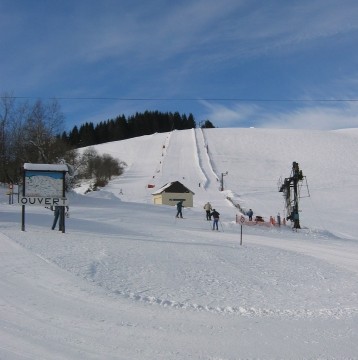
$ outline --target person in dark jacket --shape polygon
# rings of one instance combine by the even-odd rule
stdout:
[[[64,217],[63,219],[64,214],[64,210],[63,207],[59,206],[55,206],[54,211],[54,219],[52,227],[52,229],[53,231],[56,227],[57,222],[59,219],[59,231],[63,231],[62,226],[64,222]],[[67,212],[69,209],[69,208],[67,205],[66,208]]]
[[[218,229],[218,225],[220,213],[218,213],[214,208],[211,214],[211,215],[213,218],[213,226],[212,230],[215,230],[215,227],[217,231]]]
[[[183,202],[184,201],[179,201],[176,206],[177,206],[177,213],[176,218],[183,218],[182,214]]]
[[[62,207],[60,206],[55,206],[54,211],[54,219],[52,227],[52,230],[54,230],[56,226],[57,222],[59,219],[60,217],[59,225],[59,229],[61,232],[62,228]]]
[[[249,221],[252,221],[253,213],[252,209],[251,209],[247,212],[248,218],[249,216]]]

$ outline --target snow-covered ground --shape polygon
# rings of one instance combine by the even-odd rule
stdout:
[[[26,231],[21,231],[21,208],[8,203],[5,186],[0,189],[0,359],[209,359],[213,360],[244,359],[358,359],[358,167],[355,162],[358,154],[358,129],[322,131],[244,129],[196,129],[159,134],[95,146],[99,152],[110,154],[129,164],[124,175],[113,180],[104,190],[83,195],[85,187],[70,195],[70,218],[66,220],[66,233],[51,230],[53,215],[49,210],[39,207],[26,207]],[[301,187],[300,216],[302,229],[294,233],[290,227],[243,226],[243,245],[240,247],[240,226],[234,222],[238,211],[226,197],[246,210],[250,208],[266,219],[284,211],[283,196],[278,191],[278,178],[290,176],[292,161],[297,161],[307,179],[309,191],[305,185]],[[193,208],[184,208],[184,219],[176,219],[174,207],[153,205],[151,192],[166,183],[178,180],[195,193]],[[221,213],[220,232],[213,232],[202,207],[208,200]],[[224,180],[224,191],[220,191],[222,175]]]

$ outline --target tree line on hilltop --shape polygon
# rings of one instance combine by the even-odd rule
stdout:
[[[87,122],[79,127],[75,126],[70,132],[65,132],[61,135],[62,140],[73,147],[84,147],[114,141],[123,140],[135,137],[157,133],[168,132],[174,130],[180,130],[196,128],[196,122],[192,114],[187,115],[185,114],[181,115],[177,112],[173,113],[169,112],[164,113],[157,111],[146,111],[143,113],[137,113],[127,118],[123,115],[119,116],[114,119],[103,121],[95,125],[91,122]],[[214,127],[208,119],[202,125],[202,127]]]

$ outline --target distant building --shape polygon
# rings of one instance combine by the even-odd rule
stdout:
[[[153,196],[153,200],[154,204],[163,205],[170,205],[174,206],[182,199],[184,207],[193,207],[193,197],[194,193],[178,181],[174,181],[176,182],[171,182],[166,184],[152,194]]]

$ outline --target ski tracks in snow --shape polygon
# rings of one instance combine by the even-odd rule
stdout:
[[[208,151],[208,149],[204,134],[202,129],[191,129],[190,134],[192,141],[189,142],[190,146],[188,146],[188,141],[184,139],[188,134],[187,132],[177,131],[173,131],[167,135],[166,142],[163,146],[162,160],[160,170],[160,176],[164,180],[161,182],[172,181],[171,177],[173,173],[179,173],[183,178],[178,180],[185,182],[185,178],[197,178],[198,185],[205,190],[212,189],[216,191],[218,190],[217,185],[218,178],[213,169]],[[186,146],[180,146],[180,144],[186,144]],[[186,166],[189,162],[192,166]],[[213,183],[215,187],[211,187]]]
[[[208,146],[204,136],[203,130],[201,129],[194,129],[196,148],[196,156],[199,167],[204,177],[204,181],[202,183],[205,190],[211,186],[211,184],[216,184],[218,178],[213,169],[208,151]]]
[[[262,248],[262,245],[240,248],[240,252],[235,252],[234,248],[224,243],[220,246],[197,236],[194,243],[188,240],[181,242],[162,241],[162,254],[158,254],[149,236],[141,238],[126,235],[113,237],[104,235],[101,242],[88,242],[87,235],[77,233],[72,241],[72,235],[67,235],[69,247],[64,248],[57,240],[51,241],[51,246],[45,249],[42,242],[32,243],[31,250],[39,258],[46,261],[49,266],[56,265],[102,288],[107,294],[141,303],[184,311],[205,312],[226,316],[261,317],[276,318],[307,319],[350,318],[358,315],[358,307],[354,306],[356,295],[343,296],[351,286],[351,281],[347,274],[342,274],[340,283],[336,282],[337,274],[332,267],[312,260],[299,254],[288,257],[286,251]],[[277,263],[267,266],[265,259],[267,252],[273,253]],[[17,242],[26,248],[30,242],[26,237],[30,235],[25,232]],[[196,257],[197,265],[195,272],[187,268],[186,263],[192,261],[191,257]],[[78,260],[75,267],[67,258],[69,253]],[[296,270],[287,277],[289,261]],[[248,281],[240,277],[241,272],[247,272]],[[254,253],[256,256],[255,263],[250,262]],[[272,300],[272,304],[265,300],[267,296]],[[168,268],[168,263],[176,265]],[[305,284],[316,284],[310,287]]]
[[[181,309],[191,311],[207,312],[224,315],[232,315],[250,317],[291,318],[295,319],[330,318],[338,319],[357,316],[358,314],[358,308],[342,308],[338,307],[334,308],[310,309],[277,309],[236,306],[225,306],[225,307],[205,305],[187,302],[179,302],[171,300],[158,298],[153,296],[146,296],[139,293],[125,293],[117,290],[114,294],[137,301],[154,305],[158,305],[175,309]]]

